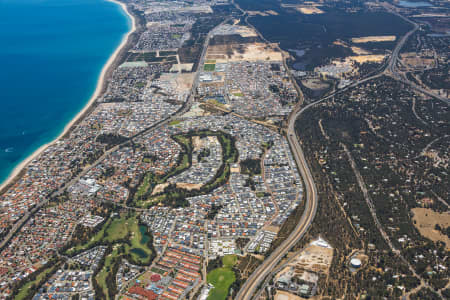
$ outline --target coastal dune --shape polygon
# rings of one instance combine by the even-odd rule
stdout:
[[[111,74],[117,61],[120,57],[119,55],[124,48],[129,44],[130,37],[137,29],[135,17],[129,12],[126,4],[115,0],[106,0],[112,2],[120,6],[122,9],[132,21],[132,25],[128,33],[123,38],[121,42],[110,57],[103,67],[96,85],[96,89],[87,103],[81,111],[66,125],[64,129],[57,138],[50,142],[45,144],[40,147],[18,165],[14,169],[5,181],[0,185],[0,194],[2,194],[21,177],[29,163],[40,156],[46,149],[68,134],[85,116],[88,113],[98,97],[104,92],[107,83],[107,79]]]

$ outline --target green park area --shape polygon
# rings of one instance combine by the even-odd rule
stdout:
[[[67,255],[73,255],[87,250],[93,247],[100,245],[112,246],[114,248],[120,248],[119,255],[124,255],[134,263],[141,265],[147,265],[151,262],[152,252],[151,237],[147,231],[147,227],[139,224],[139,221],[137,216],[133,214],[122,214],[111,217],[107,220],[99,231],[89,240],[85,243],[74,246],[66,251]]]
[[[139,218],[134,214],[129,214],[123,213],[109,217],[99,230],[95,233],[93,237],[66,250],[65,255],[70,257],[100,245],[108,246],[105,258],[100,264],[100,268],[98,273],[95,277],[94,287],[98,293],[100,293],[102,299],[113,299],[116,291],[115,282],[115,274],[123,257],[133,264],[142,265],[150,265],[154,256],[153,252],[152,239],[145,225],[139,224]],[[47,265],[37,272],[23,285],[16,291],[14,299],[31,299],[32,295],[36,292],[36,287],[40,286],[45,283],[54,272],[62,266],[63,261],[60,259],[50,261]]]
[[[16,291],[12,291],[15,296],[12,298],[15,300],[31,299],[33,295],[37,292],[37,287],[38,287],[45,283],[48,278],[61,266],[61,260],[54,261],[52,260],[49,264],[49,266],[44,267],[39,270],[35,273],[31,275],[32,277]]]
[[[152,239],[146,226],[139,223],[139,219],[137,215],[133,213],[123,213],[121,214],[115,214],[108,219],[94,236],[86,242],[74,246],[66,251],[66,254],[70,256],[83,252],[91,248],[101,245],[107,246],[105,257],[101,264],[98,272],[95,277],[93,284],[97,294],[101,295],[101,298],[108,299],[113,299],[116,292],[115,277],[122,258],[133,264],[140,265],[150,265],[155,255],[152,244]]]
[[[228,293],[230,287],[236,279],[235,274],[232,268],[235,264],[237,260],[236,255],[227,255],[222,258],[222,267],[217,268],[213,270],[207,274],[207,282],[215,287],[210,291],[207,300],[226,300]]]
[[[204,71],[211,72],[213,72],[215,69],[215,64],[205,64],[204,67]]]
[[[181,123],[181,121],[179,120],[174,120],[170,122],[169,125],[171,126],[175,126]]]
[[[70,256],[83,252],[89,249],[100,245],[104,245],[108,247],[106,253],[105,258],[100,265],[100,269],[93,282],[95,290],[105,299],[112,299],[116,291],[115,282],[114,278],[120,263],[123,258],[134,264],[141,265],[149,265],[152,261],[154,256],[151,236],[147,231],[147,227],[143,225],[139,224],[138,216],[134,214],[116,214],[108,219],[94,236],[86,242],[74,246],[66,251],[66,254]]]

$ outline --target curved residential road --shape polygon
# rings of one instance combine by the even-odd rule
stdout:
[[[296,109],[289,117],[287,135],[290,146],[306,188],[306,202],[305,209],[296,227],[289,236],[252,274],[246,281],[237,295],[236,299],[243,300],[250,300],[257,289],[259,285],[284,256],[305,234],[311,225],[316,213],[318,205],[318,201],[317,190],[311,173],[305,158],[297,136],[295,133],[295,121],[309,106],[309,105],[300,110]]]

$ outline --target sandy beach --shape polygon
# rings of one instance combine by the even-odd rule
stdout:
[[[71,130],[78,122],[95,102],[102,92],[105,81],[105,77],[109,69],[113,64],[117,58],[121,50],[127,43],[129,37],[136,29],[136,21],[132,14],[129,13],[125,4],[115,0],[106,0],[118,4],[129,17],[132,21],[132,26],[130,30],[123,38],[120,44],[109,58],[105,65],[103,67],[98,80],[95,91],[85,106],[65,127],[59,136],[49,143],[43,145],[35,151],[18,165],[11,173],[5,181],[0,185],[0,193],[6,192],[3,190],[14,181],[17,176],[21,175],[21,173],[31,161],[37,158],[41,154],[50,146],[59,140]]]

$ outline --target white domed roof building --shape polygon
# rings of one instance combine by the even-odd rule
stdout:
[[[350,261],[350,265],[351,267],[356,269],[361,267],[362,264],[360,259],[356,258],[352,258]]]

